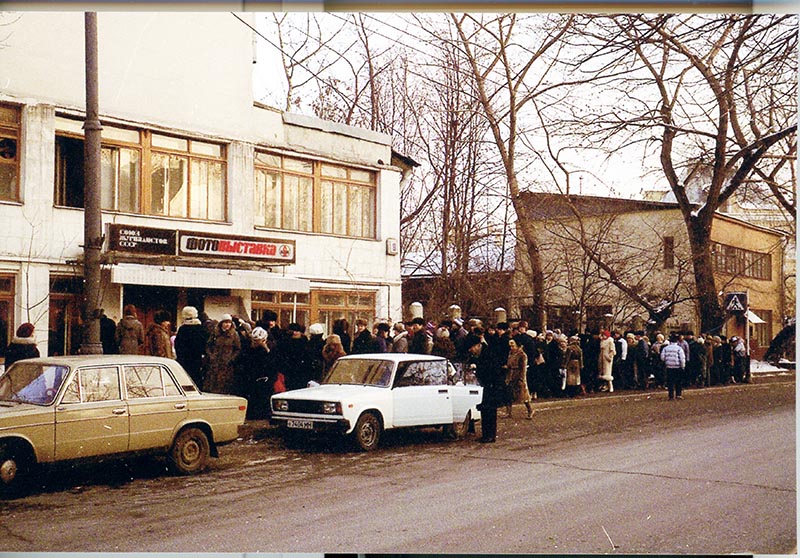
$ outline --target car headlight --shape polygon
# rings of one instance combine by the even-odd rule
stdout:
[[[342,414],[341,407],[341,402],[323,402],[322,409],[324,414],[338,414],[336,415]]]
[[[289,407],[289,404],[287,400],[279,399],[275,399],[277,400],[273,400],[273,410],[278,411],[288,411]]]

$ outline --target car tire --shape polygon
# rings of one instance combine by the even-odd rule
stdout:
[[[2,445],[0,448],[0,493],[4,497],[11,497],[19,495],[23,493],[28,484],[33,461],[27,453],[16,448],[12,445]]]
[[[455,422],[451,425],[447,425],[444,430],[446,436],[453,439],[460,439],[465,437],[470,430],[472,424],[471,413],[472,412],[468,411],[463,421],[459,422]]]
[[[205,432],[199,428],[191,427],[183,430],[178,434],[174,441],[169,453],[169,457],[171,468],[176,474],[187,475],[198,473],[205,469],[210,455],[210,445],[209,440]]]
[[[374,413],[368,412],[361,415],[357,421],[354,429],[352,435],[357,448],[363,451],[371,451],[377,448],[379,443],[382,432],[382,425],[380,419]]]

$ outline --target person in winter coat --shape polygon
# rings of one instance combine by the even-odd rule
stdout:
[[[16,333],[6,350],[5,359],[5,368],[7,369],[15,362],[26,359],[39,357],[40,353],[38,349],[34,335],[34,326],[30,323],[23,323],[17,328]]]
[[[145,353],[151,356],[155,356],[174,359],[175,355],[173,349],[170,338],[171,334],[171,326],[170,317],[168,313],[164,311],[158,311],[154,317],[154,322],[149,326],[145,335]]]
[[[182,309],[183,322],[178,329],[175,339],[175,347],[176,359],[189,374],[199,389],[203,389],[203,364],[208,336],[208,332],[199,319],[197,309],[192,306],[187,306]]]
[[[336,334],[331,334],[326,339],[325,344],[322,349],[322,355],[324,363],[324,372],[323,377],[328,373],[336,361],[347,354],[344,350],[340,337]]]
[[[616,354],[615,343],[609,331],[606,330],[601,333],[600,350],[598,358],[598,363],[599,373],[598,380],[606,382],[606,386],[601,386],[600,391],[606,391],[613,392],[613,382],[614,378],[612,372],[615,354]]]
[[[297,323],[290,323],[287,327],[288,335],[281,339],[276,348],[279,360],[279,370],[283,373],[287,390],[299,389],[307,387],[307,383],[311,378],[307,357],[306,346],[309,340],[305,335],[305,327]]]
[[[671,333],[669,340],[669,344],[662,348],[660,354],[660,358],[664,363],[666,371],[666,379],[668,391],[668,399],[672,400],[675,398],[682,400],[683,375],[686,364],[686,354],[679,344],[680,336],[676,333]]]
[[[454,361],[456,357],[456,349],[454,344],[450,338],[450,333],[449,328],[442,326],[436,330],[431,354],[435,356],[440,356],[446,358],[451,361]]]
[[[247,419],[268,419],[271,413],[270,398],[274,392],[274,387],[278,372],[274,355],[267,346],[268,332],[263,328],[257,326],[249,333],[247,346],[243,346],[235,361],[237,393],[248,400]]]
[[[573,396],[579,393],[585,394],[585,389],[581,381],[581,377],[583,365],[583,353],[580,344],[580,338],[576,335],[569,338],[563,361],[563,367],[566,371],[566,385],[569,396]]]
[[[408,353],[408,331],[405,324],[402,322],[394,323],[393,329],[394,335],[391,343],[390,352],[395,353]]]
[[[527,419],[532,419],[533,413],[533,409],[531,403],[531,398],[527,383],[527,372],[528,362],[527,355],[522,347],[512,338],[508,340],[509,350],[506,366],[507,370],[506,381],[511,388],[513,400],[506,407],[506,417],[512,417],[512,403],[523,403],[527,411]]]
[[[205,390],[214,393],[233,394],[235,389],[235,370],[234,363],[241,349],[240,337],[233,325],[231,314],[224,314],[219,321],[213,334],[209,338],[206,346],[207,364],[206,375],[204,383]]]
[[[100,338],[104,355],[105,354],[118,354],[118,348],[116,342],[116,323],[106,315],[104,310],[101,309],[100,322]]]
[[[334,320],[332,327],[332,333],[338,335],[345,352],[349,354],[352,343],[349,331],[350,325],[347,319],[343,318]]]
[[[309,380],[318,383],[322,381],[324,369],[324,360],[322,356],[322,350],[325,344],[324,335],[324,326],[320,323],[315,323],[310,325],[308,329],[309,339],[305,346],[305,355],[304,359],[309,373]]]
[[[363,354],[379,352],[376,340],[370,331],[369,332],[367,321],[364,319],[360,318],[355,321],[355,335],[352,344],[350,354]]]
[[[409,338],[408,353],[419,354],[430,354],[433,346],[433,339],[428,333],[425,328],[426,324],[423,318],[417,317],[412,320]]]
[[[124,306],[123,317],[117,325],[116,332],[116,341],[120,354],[140,354],[142,345],[144,344],[144,329],[142,323],[138,320],[136,307],[132,304],[128,304]]]
[[[497,408],[507,405],[506,392],[505,371],[501,363],[494,362],[488,345],[484,343],[482,336],[483,332],[481,328],[477,328],[465,338],[464,343],[469,353],[465,366],[475,375],[483,389],[482,400],[480,404],[481,418],[481,443],[492,443],[496,442],[497,426]]]

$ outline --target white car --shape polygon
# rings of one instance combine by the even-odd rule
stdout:
[[[383,431],[396,428],[438,426],[454,437],[463,436],[478,417],[477,406],[482,398],[482,387],[475,385],[465,385],[450,362],[445,358],[425,355],[385,353],[352,355],[338,359],[321,384],[273,395],[271,399],[272,416],[271,421],[281,426],[285,434],[304,432],[328,432],[351,436],[360,449],[368,451],[377,447]]]

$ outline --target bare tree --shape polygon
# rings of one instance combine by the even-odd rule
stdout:
[[[593,46],[575,67],[589,74],[594,86],[604,88],[606,108],[584,115],[580,123],[593,133],[594,139],[610,145],[642,145],[646,151],[651,148],[682,212],[690,243],[698,309],[703,331],[717,330],[726,318],[720,302],[712,266],[711,230],[714,213],[750,179],[760,177],[771,187],[782,182],[778,177],[789,168],[796,149],[796,97],[797,17],[790,15],[686,15],[589,17],[583,20],[573,41],[580,47]],[[688,194],[689,169],[700,162],[708,167],[710,177],[698,207]],[[794,198],[794,177],[789,170],[787,201]]]

